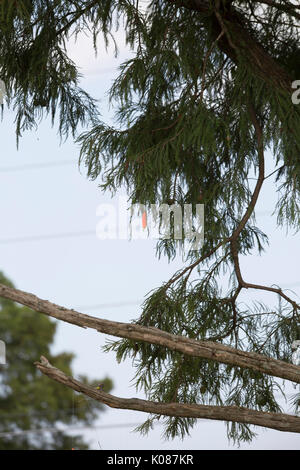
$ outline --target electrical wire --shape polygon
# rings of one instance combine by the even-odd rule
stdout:
[[[139,305],[144,301],[140,300],[141,301],[135,300],[131,300],[133,301],[122,301],[110,303],[97,304],[91,305],[86,305],[77,307],[78,310],[89,310],[107,308],[115,308],[125,306],[130,306]]]
[[[72,160],[62,160],[60,161],[56,161],[50,162],[52,161],[41,163],[31,163],[18,166],[4,167],[0,167],[0,173],[13,172],[24,171],[29,170],[42,169],[46,168],[53,167],[75,164],[76,162]]]
[[[69,426],[62,428],[51,427],[47,428],[41,428],[33,429],[8,432],[0,432],[0,437],[11,437],[25,435],[32,433],[49,432],[63,432],[79,430],[88,430],[113,429],[135,427],[140,426],[144,423],[138,422],[140,423],[131,423],[122,423],[110,424],[95,426]],[[201,422],[210,422],[213,420],[205,419],[201,418]],[[158,426],[164,423],[158,422],[152,423]]]
[[[14,244],[30,242],[44,241],[57,239],[72,238],[87,236],[96,235],[96,230],[83,230],[81,231],[75,231],[49,234],[33,235],[17,237],[12,237],[0,239],[0,244]],[[0,167],[0,173],[7,172],[13,172],[31,170],[38,169],[38,170],[46,168],[74,164],[75,162],[71,160],[63,160],[61,161],[48,162],[40,163],[31,163],[19,166],[7,167]],[[261,211],[256,214],[262,216],[270,215],[269,211]]]
[[[106,425],[92,426],[69,426],[62,428],[53,427],[49,427],[33,429],[8,432],[0,432],[0,437],[11,437],[24,435],[32,433],[49,432],[62,432],[80,430],[86,430],[107,429],[122,428],[135,426],[139,426],[143,423],[122,423]]]
[[[77,231],[65,232],[50,234],[33,235],[17,237],[12,237],[0,239],[0,244],[14,244],[30,242],[41,241],[51,240],[55,239],[72,238],[94,235],[96,238],[96,229],[92,230],[85,230]],[[258,215],[265,216],[270,214],[268,211],[258,212]]]
[[[36,235],[30,236],[16,237],[0,239],[0,244],[12,244],[28,242],[50,240],[64,238],[73,238],[85,236],[89,236],[93,235],[96,236],[96,229],[92,230],[87,230],[68,232],[56,233],[52,234]]]

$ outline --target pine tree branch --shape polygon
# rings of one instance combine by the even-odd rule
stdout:
[[[211,24],[213,40],[216,40],[225,27],[226,34],[221,37],[217,44],[220,50],[236,64],[242,63],[265,82],[286,95],[292,93],[292,79],[289,75],[257,40],[250,25],[240,11],[234,8],[232,4],[228,4],[228,8],[217,9],[216,7],[214,12],[213,3],[206,0],[165,0],[179,7],[183,7],[198,12],[211,20]],[[219,3],[222,7],[223,2]]]
[[[72,19],[60,29],[56,32],[56,35],[59,36],[67,32],[71,27],[74,24],[83,16],[86,14],[94,7],[98,4],[99,6],[99,0],[93,0],[86,5],[86,7],[81,10],[74,11],[74,15]]]
[[[258,199],[263,183],[266,178],[264,175],[264,155],[263,132],[261,124],[260,124],[253,105],[250,103],[248,106],[250,118],[255,129],[257,144],[257,149],[259,164],[259,173],[256,185],[249,205],[244,216],[230,238],[231,250],[236,274],[240,289],[241,288],[263,290],[273,292],[279,295],[289,303],[291,304],[295,312],[300,311],[300,306],[288,296],[279,288],[270,287],[262,285],[246,282],[242,276],[239,262],[237,242],[239,235],[249,219],[254,209]]]
[[[182,336],[172,334],[153,327],[146,327],[132,323],[123,323],[94,317],[71,310],[41,299],[32,294],[0,284],[0,297],[14,301],[26,306],[36,311],[57,319],[85,328],[92,328],[99,332],[110,335],[158,345],[184,354],[189,356],[198,357],[236,366],[244,368],[248,368],[276,377],[289,380],[300,384],[300,367],[283,361],[278,360],[253,352],[247,352],[233,348],[233,347],[210,341],[192,339]]]
[[[206,0],[165,0],[179,7],[185,8],[198,12],[206,17],[211,19],[211,23],[213,38],[220,50],[236,64],[240,63],[241,61],[268,84],[271,84],[286,94],[286,92],[292,94],[292,79],[287,73],[259,42],[256,38],[251,26],[241,11],[234,7],[233,2],[213,2]],[[73,25],[83,17],[89,13],[92,8],[99,4],[99,0],[92,0],[82,9],[75,10],[73,16],[64,26],[57,30],[56,35],[58,37],[67,33]],[[284,6],[272,0],[262,0],[256,3],[265,4],[283,11],[297,19],[300,19],[300,14],[294,11],[300,7],[295,6],[288,2]]]
[[[239,286],[241,288],[245,287],[245,282],[242,276],[239,262],[238,251],[238,238],[241,232],[244,228],[255,208],[264,180],[265,163],[264,160],[264,153],[263,132],[262,127],[259,121],[252,103],[248,103],[248,107],[250,118],[255,129],[256,138],[257,142],[257,150],[259,165],[259,172],[257,182],[254,190],[248,207],[244,215],[236,228],[233,232],[230,238],[231,253],[233,259],[234,267]]]
[[[296,302],[294,301],[288,296],[279,288],[272,287],[256,284],[250,283],[243,281],[242,287],[247,288],[255,289],[259,290],[263,290],[275,293],[279,295],[289,303],[293,306],[294,311],[300,310],[300,305]]]
[[[283,3],[279,3],[273,0],[258,0],[260,1],[256,3],[259,3],[267,5],[277,9],[287,14],[292,16],[297,19],[300,20],[300,14],[295,10],[300,10],[300,6],[298,5],[294,5],[287,1]]]
[[[165,291],[166,290],[174,283],[179,279],[188,271],[190,271],[189,274],[190,276],[191,271],[203,261],[207,259],[213,255],[220,247],[229,241],[229,238],[221,241],[209,252],[204,255],[198,259],[193,263],[185,268],[178,274],[174,276],[168,281],[164,287]]]
[[[67,376],[64,372],[52,366],[46,358],[41,355],[40,362],[35,363],[36,367],[45,375],[51,379],[104,404],[112,408],[131,410],[160,415],[188,418],[198,418],[250,424],[278,430],[280,431],[300,433],[300,417],[281,413],[275,413],[259,411],[235,406],[216,406],[180,403],[166,403],[156,402],[134,398],[121,398],[104,392],[82,383],[72,377]]]
[[[224,34],[225,33],[224,28],[220,33],[218,37],[216,39],[211,45],[211,46],[208,50],[206,55],[204,59],[203,65],[202,76],[202,84],[200,94],[200,101],[202,101],[206,85],[205,81],[206,69],[208,60],[216,44],[221,38]]]
[[[252,123],[255,129],[256,136],[257,142],[257,149],[259,165],[259,173],[257,182],[254,190],[248,207],[238,226],[234,231],[230,238],[231,242],[235,242],[249,219],[254,210],[256,204],[264,181],[265,164],[264,159],[264,151],[263,134],[262,127],[256,115],[255,109],[251,103],[249,103],[248,108]]]

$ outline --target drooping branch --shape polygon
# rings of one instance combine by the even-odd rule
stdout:
[[[193,263],[186,267],[176,274],[165,284],[164,289],[166,290],[174,283],[188,272],[188,277],[192,270],[202,262],[210,258],[220,247],[230,243],[230,250],[232,257],[235,271],[238,282],[238,288],[235,295],[231,300],[234,314],[233,323],[236,324],[236,309],[235,302],[242,289],[247,288],[269,291],[278,294],[292,306],[296,314],[300,309],[300,305],[288,296],[279,288],[272,287],[246,282],[243,278],[240,267],[238,249],[238,239],[240,234],[246,225],[250,217],[254,210],[265,179],[271,175],[265,176],[264,146],[263,135],[263,130],[253,105],[250,101],[248,107],[249,115],[253,125],[257,142],[258,166],[258,178],[248,206],[243,216],[236,227],[232,232],[231,236],[221,241],[209,252],[202,256]],[[233,329],[231,328],[229,332]]]
[[[246,66],[266,83],[274,87],[279,91],[285,94],[291,93],[292,79],[288,74],[259,42],[252,31],[245,18],[234,6],[231,1],[226,9],[221,10],[217,8],[217,3],[222,7],[223,2],[213,2],[205,0],[165,0],[178,6],[198,12],[206,17],[210,15],[214,41],[225,28],[226,32],[217,43],[219,49],[237,65],[241,60]],[[215,9],[211,7],[215,4]]]
[[[248,103],[248,109],[251,120],[254,127],[257,143],[257,150],[259,166],[258,177],[250,202],[244,215],[238,225],[233,232],[230,238],[230,244],[232,257],[235,271],[240,289],[246,286],[242,276],[239,262],[238,251],[238,239],[240,234],[244,228],[255,208],[264,180],[264,173],[265,169],[264,154],[263,133],[261,125],[259,121],[252,103]],[[235,304],[233,303],[233,309]]]
[[[294,312],[300,311],[300,305],[288,296],[279,288],[271,287],[248,282],[244,281],[240,268],[237,243],[238,238],[242,230],[245,226],[255,207],[265,178],[264,171],[265,166],[264,159],[263,131],[253,106],[250,102],[248,106],[250,118],[255,129],[257,144],[257,149],[259,165],[258,176],[257,182],[248,207],[244,215],[236,229],[234,231],[230,238],[231,248],[235,271],[239,285],[240,290],[244,288],[248,289],[249,288],[259,290],[263,290],[275,293],[281,296],[285,300],[292,305]]]
[[[59,36],[63,34],[63,33],[67,33],[74,24],[94,7],[98,5],[98,0],[94,0],[90,2],[82,9],[74,12],[72,19],[69,20],[67,24],[66,24],[60,29],[56,32],[56,35]]]
[[[264,412],[235,406],[216,406],[192,404],[178,403],[174,402],[168,403],[155,402],[136,398],[121,398],[96,389],[68,376],[60,370],[52,366],[46,358],[41,355],[40,362],[35,363],[36,367],[45,375],[54,380],[70,388],[104,404],[112,408],[131,410],[154,414],[187,418],[198,418],[250,424],[287,432],[291,432],[300,433],[300,417],[281,413]]]
[[[298,20],[300,20],[300,5],[296,5],[286,1],[284,3],[280,3],[273,0],[259,0],[259,3],[267,5],[283,12],[287,14],[288,15],[292,16]]]
[[[213,35],[213,40],[217,41],[217,45],[224,54],[237,65],[242,59],[247,67],[267,83],[285,93],[291,93],[292,78],[289,75],[263,46],[256,37],[242,12],[236,8],[233,2],[229,1],[226,6],[224,1],[220,2],[216,1],[212,2],[208,0],[166,0],[168,3],[194,11],[211,19],[211,31]],[[87,15],[100,3],[92,0],[86,4],[84,8],[73,13],[73,17],[65,24],[56,30],[56,37],[69,33],[71,27]],[[287,2],[284,6],[271,0],[265,0],[256,3],[261,3],[262,7],[268,5],[283,11],[295,18],[296,22],[299,18],[299,14],[296,10],[297,7]],[[61,17],[56,19],[61,23]],[[226,34],[222,33],[226,30]]]
[[[258,164],[258,178],[248,207],[247,208],[246,212],[231,236],[231,241],[235,241],[245,226],[254,210],[264,181],[265,164],[264,159],[264,153],[263,132],[262,127],[256,114],[256,112],[252,104],[253,103],[249,103],[248,108],[251,120],[254,127],[257,141]]]
[[[180,352],[188,356],[199,357],[244,368],[249,368],[276,377],[293,381],[300,384],[300,367],[253,352],[247,352],[219,343],[203,340],[197,340],[172,334],[153,327],[145,327],[132,323],[123,323],[94,317],[71,310],[41,299],[32,294],[28,293],[0,284],[0,297],[14,301],[26,306],[36,311],[57,319],[85,328],[92,328],[99,332],[118,337],[125,338],[157,345],[167,348],[171,350]]]
[[[165,291],[166,290],[174,283],[183,276],[186,272],[190,272],[203,261],[210,258],[220,247],[226,243],[229,239],[225,239],[221,241],[220,241],[212,250],[201,257],[194,262],[190,265],[182,269],[180,273],[175,275],[168,281],[164,287]]]

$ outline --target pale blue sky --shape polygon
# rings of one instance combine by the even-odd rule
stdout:
[[[60,146],[57,134],[48,121],[43,122],[37,131],[24,134],[17,152],[14,130],[13,113],[5,109],[1,130],[1,156],[0,173],[1,189],[0,218],[2,222],[0,236],[1,269],[19,288],[59,304],[76,309],[83,306],[125,301],[139,301],[151,290],[169,278],[181,265],[180,258],[169,265],[165,259],[158,261],[155,257],[154,241],[98,240],[95,234],[97,219],[96,210],[99,203],[110,202],[110,196],[101,194],[97,182],[88,181],[77,167],[78,147],[70,140]],[[246,281],[268,284],[276,283],[300,293],[299,262],[299,235],[286,234],[284,230],[277,229],[275,219],[270,216],[274,208],[276,197],[273,192],[273,178],[268,178],[259,203],[257,225],[270,236],[270,246],[262,257],[252,256],[242,260],[241,264]],[[114,394],[125,397],[135,396],[135,391],[130,382],[134,372],[129,361],[117,365],[113,354],[104,354],[99,347],[104,344],[105,337],[90,330],[84,330],[60,322],[54,348],[55,352],[66,350],[72,351],[77,355],[74,362],[75,374],[86,373],[92,378],[110,375],[115,383]],[[94,431],[89,429],[84,434],[92,443],[92,447],[97,449],[99,439],[102,449],[229,449],[225,424],[209,421],[201,421],[184,441],[177,440],[165,442],[161,438],[161,427],[156,427],[147,437],[143,437],[124,427]],[[109,87],[117,66],[129,54],[121,43],[121,56],[116,60],[111,52],[106,56],[100,47],[98,58],[94,57],[90,41],[84,37],[77,45],[71,47],[73,57],[80,65],[84,74],[83,86],[95,97],[101,100],[100,107],[104,119],[110,119],[105,94]],[[296,434],[258,430],[258,438],[249,445],[241,445],[246,449],[300,449],[300,436]],[[139,313],[139,305],[91,310],[81,309],[86,313],[125,322],[137,317]],[[145,418],[141,413],[109,409],[99,420],[99,425],[122,423],[139,423]],[[19,243],[3,243],[10,238],[74,232],[90,231],[94,234]],[[74,163],[47,168],[21,169],[27,164],[38,164],[46,162],[60,162],[68,160]],[[257,299],[273,301],[269,293],[246,292],[242,300]],[[269,155],[268,170],[273,171]],[[5,171],[11,166],[17,171]]]

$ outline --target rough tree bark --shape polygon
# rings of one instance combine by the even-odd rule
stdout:
[[[217,406],[177,403],[162,403],[133,398],[121,398],[95,389],[80,382],[73,378],[68,376],[60,370],[52,366],[46,358],[41,355],[40,362],[35,363],[36,367],[44,374],[50,378],[74,390],[92,398],[113,408],[139,411],[148,413],[178,417],[185,417],[216,420],[243,423],[261,426],[281,431],[300,433],[300,418],[295,416],[279,413],[262,412],[241,407],[233,406]]]
[[[145,327],[131,323],[123,323],[94,317],[74,311],[74,310],[59,306],[46,300],[43,300],[32,294],[0,284],[0,297],[14,301],[26,306],[38,312],[63,321],[85,328],[91,328],[103,333],[123,338],[126,338],[158,345],[177,351],[189,356],[200,357],[211,360],[244,368],[249,368],[266,374],[295,382],[300,384],[300,367],[286,362],[274,359],[258,353],[239,350],[232,347],[215,342],[202,340],[196,340],[181,336],[171,334],[153,327]]]

